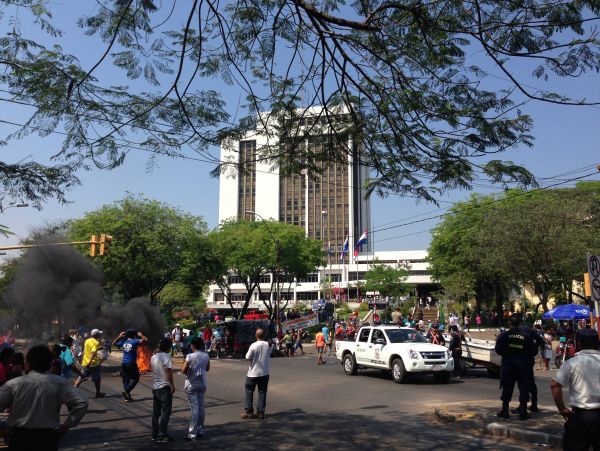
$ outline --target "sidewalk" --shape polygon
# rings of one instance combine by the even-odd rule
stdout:
[[[477,429],[493,436],[504,437],[527,442],[533,445],[549,446],[558,449],[562,448],[562,437],[564,430],[564,420],[557,412],[555,406],[545,405],[539,405],[541,412],[537,413],[530,413],[531,417],[529,420],[519,420],[518,414],[512,414],[510,419],[497,418],[496,413],[500,407],[498,402],[483,401],[476,404],[459,402],[442,404],[434,410],[436,418],[442,422],[464,430]],[[513,401],[511,408],[516,408],[518,403]]]

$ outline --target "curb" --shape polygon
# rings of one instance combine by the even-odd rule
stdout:
[[[484,432],[495,437],[499,437],[510,438],[535,444],[545,445],[560,449],[562,448],[562,436],[553,434],[510,427],[504,424],[493,422],[483,426]],[[447,424],[455,422],[458,417],[442,409],[436,408],[434,411],[436,418],[440,421]]]

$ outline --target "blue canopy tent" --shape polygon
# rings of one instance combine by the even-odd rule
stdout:
[[[564,320],[573,320],[590,319],[590,310],[587,306],[576,304],[563,304],[555,307],[547,312],[543,314],[542,319]]]

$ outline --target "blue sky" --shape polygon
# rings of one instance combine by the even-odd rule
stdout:
[[[83,184],[68,193],[69,205],[60,205],[50,199],[41,211],[30,208],[8,208],[1,217],[0,222],[16,233],[15,237],[0,240],[5,245],[14,243],[27,234],[30,228],[51,221],[77,217],[104,204],[120,199],[128,192],[141,194],[176,206],[187,212],[204,217],[210,227],[217,226],[218,210],[218,180],[209,176],[212,165],[204,163],[161,158],[152,172],[146,169],[148,154],[133,150],[123,166],[110,172],[98,170],[78,173]],[[524,165],[538,177],[549,177],[600,163],[600,107],[572,107],[530,102],[521,109],[533,117],[535,144],[533,148],[519,148],[500,154],[499,158]],[[442,213],[449,203],[466,199],[471,192],[457,191],[440,198],[440,207],[411,199],[394,196],[383,199],[375,197],[371,200],[374,229],[396,226],[388,230],[376,233],[374,238],[376,250],[404,250],[425,249],[431,240],[429,231],[439,220],[430,220],[408,225],[404,224]],[[31,155],[37,160],[46,160],[60,145],[60,136],[53,135],[43,138],[32,135],[23,140],[10,142],[6,148],[0,149],[5,160],[14,161]],[[70,26],[65,43],[66,50],[82,55],[82,62],[90,67],[105,49],[95,37],[83,37],[80,30]],[[572,95],[600,100],[600,84],[595,74],[570,81],[559,80],[559,86]],[[0,101],[0,120],[22,122],[26,117],[26,109]],[[226,100],[236,105],[242,93],[215,81],[213,88],[224,91]],[[73,20],[73,15],[94,10],[96,2],[84,2],[81,11],[69,11],[62,20]],[[13,131],[15,127],[0,123],[0,138]],[[473,192],[491,193],[501,187],[474,187]],[[531,72],[531,67],[516,67],[517,72],[525,76]],[[547,88],[543,81],[531,80],[533,86]],[[491,81],[493,85],[502,86],[505,82],[500,78]],[[579,176],[594,171],[589,169],[572,175]],[[542,186],[557,182],[540,180]],[[587,179],[600,180],[600,173]],[[0,91],[0,98],[8,97]],[[569,183],[560,186],[573,186]]]

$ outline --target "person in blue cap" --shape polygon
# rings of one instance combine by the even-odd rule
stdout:
[[[125,402],[132,402],[131,392],[135,387],[139,381],[140,377],[139,370],[137,363],[137,346],[147,343],[147,338],[141,333],[136,332],[135,330],[130,329],[120,333],[118,337],[113,341],[113,345],[121,347],[123,351],[121,375],[122,373],[123,387],[122,394]]]

